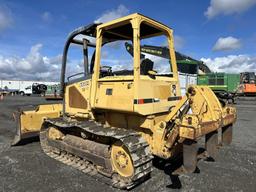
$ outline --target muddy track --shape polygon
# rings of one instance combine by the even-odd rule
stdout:
[[[133,162],[134,168],[134,173],[133,177],[128,180],[124,180],[121,178],[112,176],[108,177],[105,176],[98,171],[92,163],[80,157],[78,158],[73,154],[66,152],[64,145],[61,150],[57,148],[50,145],[50,141],[47,137],[47,130],[43,131],[40,135],[41,146],[46,154],[53,158],[66,164],[66,160],[72,161],[71,165],[77,169],[92,176],[100,181],[112,186],[116,188],[125,189],[129,189],[143,182],[145,179],[150,177],[150,174],[153,169],[152,165],[152,161],[153,157],[150,152],[149,146],[145,140],[137,133],[131,130],[127,130],[118,128],[105,128],[100,124],[93,121],[83,122],[79,123],[75,122],[66,122],[61,118],[57,118],[59,119],[47,120],[44,125],[48,127],[56,127],[60,129],[67,130],[71,130],[75,128],[88,133],[93,134],[93,137],[104,137],[104,139],[119,141],[127,148],[130,153]],[[59,143],[59,144],[61,148],[61,143]],[[53,153],[57,151],[59,153]],[[111,173],[111,170],[107,171]]]

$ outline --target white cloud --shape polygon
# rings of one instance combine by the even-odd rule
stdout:
[[[213,47],[214,52],[215,51],[219,51],[232,50],[237,49],[241,47],[241,41],[238,39],[231,36],[227,36],[229,37],[220,37],[217,41]]]
[[[57,80],[59,79],[61,59],[61,55],[55,56],[57,57],[52,57],[50,58],[41,54],[40,51],[42,47],[42,44],[37,44],[33,46],[32,46],[27,56],[22,58],[22,57],[13,56],[11,57],[5,57],[1,55],[0,56],[0,77],[4,79],[14,79],[35,80]]]
[[[52,19],[52,14],[50,12],[46,11],[41,15],[41,19],[45,22],[50,22]]]
[[[215,72],[222,72],[237,73],[249,71],[253,71],[256,72],[256,57],[251,56],[247,55],[229,55],[224,57],[208,58],[201,58],[202,61],[205,62],[210,69]]]
[[[11,11],[5,6],[1,6],[0,4],[0,32],[4,31],[6,29],[11,26],[12,22],[13,22],[12,15]]]
[[[93,22],[97,23],[103,23],[119,18],[128,14],[129,14],[129,10],[123,5],[122,4],[118,6],[117,9],[110,10],[105,12],[98,18]]]
[[[204,13],[207,18],[210,19],[218,15],[228,15],[236,13],[240,13],[245,11],[247,10],[256,4],[256,0],[211,0],[211,1],[210,5],[205,13]]]
[[[176,50],[182,49],[185,43],[185,41],[183,37],[176,35],[174,35],[174,46]]]

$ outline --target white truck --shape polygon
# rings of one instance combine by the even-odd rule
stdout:
[[[37,81],[33,81],[15,80],[0,80],[0,91],[6,93],[6,94],[11,93],[20,94],[26,96],[24,95],[29,95],[27,96],[34,94],[33,91],[33,85],[38,84],[42,84],[46,86],[47,85],[53,85],[59,83],[57,82],[49,82]]]
[[[32,95],[33,91],[32,93],[32,85],[29,86],[21,89],[20,88],[19,93],[20,95],[25,96],[25,95],[28,96]]]

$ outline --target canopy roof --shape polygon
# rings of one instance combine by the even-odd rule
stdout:
[[[141,22],[140,27],[140,37],[141,39],[149,37],[151,37],[166,33],[166,32],[171,29],[165,25],[154,20],[150,18],[138,13],[135,13],[130,15],[108,22],[107,22],[98,26],[98,28],[103,30],[104,36],[106,38],[111,39],[122,40],[132,40],[133,38],[133,29],[131,23],[133,21],[138,18]]]

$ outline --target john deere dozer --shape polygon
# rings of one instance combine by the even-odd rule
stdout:
[[[33,133],[39,133],[41,146],[44,152],[49,156],[68,165],[75,167],[85,173],[97,178],[101,181],[118,188],[130,188],[142,182],[149,177],[152,170],[152,159],[156,156],[167,160],[182,153],[183,159],[183,171],[188,172],[194,172],[197,164],[197,140],[205,136],[207,155],[215,158],[218,141],[218,130],[222,135],[222,143],[230,144],[232,137],[232,127],[236,118],[236,109],[230,106],[222,106],[212,91],[206,86],[189,86],[186,95],[182,97],[180,92],[173,40],[173,30],[158,22],[142,15],[137,13],[103,24],[93,24],[79,28],[70,34],[65,45],[63,55],[61,77],[61,90],[64,100],[62,105],[56,104],[38,106],[36,110],[28,111],[22,111],[16,115],[19,120],[16,138],[14,144],[18,144],[21,139]],[[113,71],[110,66],[103,66],[102,48],[109,43],[123,40],[132,42],[133,48],[133,69],[122,71]],[[169,72],[161,73],[154,70],[154,62],[147,58],[140,58],[140,42],[147,38],[161,36],[165,36],[168,43],[170,58],[168,66]],[[79,73],[82,77],[71,80],[66,75],[67,54],[71,43],[83,46],[84,64],[84,70]],[[94,48],[90,63],[88,57],[88,48]],[[85,37],[81,40],[77,39],[78,34]],[[95,43],[92,39],[97,39]]]

